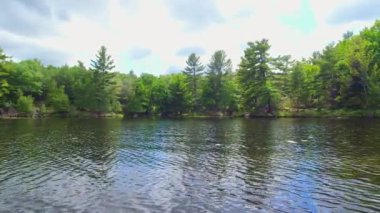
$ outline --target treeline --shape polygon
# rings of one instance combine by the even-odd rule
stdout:
[[[176,116],[184,114],[218,114],[231,115],[244,112],[253,115],[275,115],[280,112],[307,109],[343,109],[374,110],[379,109],[380,101],[380,21],[376,21],[372,27],[366,28],[356,35],[348,31],[339,42],[328,45],[320,52],[314,52],[310,58],[297,61],[288,56],[271,57],[268,52],[270,48],[268,40],[249,42],[237,70],[232,69],[231,61],[223,50],[216,51],[206,65],[202,64],[199,56],[192,54],[187,58],[185,69],[181,73],[157,76],[144,73],[137,77],[132,71],[127,74],[113,71],[114,63],[105,47],[101,47],[88,69],[80,62],[75,66],[44,66],[39,60],[27,60],[15,62],[0,50],[0,114],[9,116],[54,113],[73,115],[84,112],[99,116],[109,113],[121,113],[129,115],[146,115],[159,114],[165,116]]]

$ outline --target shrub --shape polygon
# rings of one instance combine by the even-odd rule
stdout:
[[[19,97],[17,101],[16,108],[19,112],[26,113],[32,113],[34,110],[34,103],[33,105],[34,100],[32,96],[23,96],[23,95]]]
[[[68,97],[64,92],[64,91],[63,87],[60,87],[51,91],[48,95],[48,104],[53,107],[55,111],[60,112],[68,112],[70,107],[70,102]]]

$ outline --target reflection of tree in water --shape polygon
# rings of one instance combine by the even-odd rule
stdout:
[[[10,153],[6,171],[14,173],[12,177],[6,183],[13,187],[6,187],[15,193],[8,193],[9,197],[13,194],[17,195],[18,199],[40,199],[52,204],[61,200],[68,202],[79,203],[89,201],[91,195],[95,195],[112,184],[112,170],[115,165],[115,147],[118,140],[118,133],[120,126],[120,121],[114,120],[80,120],[58,119],[48,119],[44,120],[19,120],[9,125],[10,127],[8,134],[12,134],[14,138],[1,145],[2,151],[5,145],[10,147],[5,149]],[[3,152],[0,150],[0,158],[4,158],[2,156]]]
[[[0,129],[0,186],[0,207],[11,201],[19,205],[23,203],[35,204],[39,199],[45,204],[55,205],[64,202],[69,206],[90,206],[94,208],[109,203],[122,204],[128,198],[136,198],[136,194],[142,197],[136,205],[140,202],[160,207],[192,212],[205,210],[214,211],[221,210],[243,212],[251,208],[262,208],[269,211],[275,208],[284,208],[311,209],[315,206],[346,205],[348,201],[356,207],[362,204],[371,208],[379,204],[369,196],[379,194],[379,148],[380,135],[378,131],[380,124],[375,121],[337,120],[312,120],[284,119],[274,120],[260,119],[156,121],[144,120],[129,121],[88,119],[80,120],[48,119],[44,120],[22,120],[10,121]],[[331,205],[322,199],[337,203]]]
[[[251,205],[262,208],[266,205],[266,199],[270,196],[268,187],[272,182],[274,177],[271,171],[272,169],[271,158],[274,151],[273,124],[276,121],[265,119],[259,120],[242,120],[241,135],[240,139],[242,144],[240,151],[241,160],[239,163],[239,169],[236,174],[238,183],[238,187],[241,191],[242,199],[248,203],[246,205],[253,207]]]
[[[120,129],[121,121],[112,119],[100,119],[98,120],[89,120],[71,121],[67,127],[67,132],[70,133],[67,138],[68,146],[65,150],[66,154],[71,155],[74,162],[72,163],[79,165],[83,169],[87,175],[95,180],[97,180],[110,183],[112,176],[113,175],[108,173],[112,170],[116,162],[116,153],[120,136]]]
[[[325,128],[325,134],[321,134],[319,138],[319,147],[324,149],[324,161],[323,165],[326,172],[326,175],[331,193],[335,193],[339,192],[339,196],[335,196],[334,200],[340,204],[343,200],[359,207],[364,202],[368,208],[364,211],[380,211],[379,203],[369,195],[380,194],[380,160],[379,156],[380,150],[380,131],[379,133],[380,124],[377,120],[349,119],[347,120],[332,120],[328,122],[322,121],[321,122]]]
[[[70,159],[80,156],[96,163],[107,162],[112,155],[113,148],[118,140],[118,133],[120,126],[120,121],[112,120],[98,120],[94,122],[91,120],[77,120],[55,119],[48,119],[44,120],[18,120],[11,123],[7,124],[7,128],[3,128],[1,133],[8,137],[3,137],[4,142],[0,153],[9,148],[18,155],[42,163],[48,160],[53,160],[59,163],[56,158]],[[60,162],[65,163],[65,161]]]
[[[380,150],[380,131],[379,133],[380,123],[376,120],[364,120],[347,120],[332,122],[330,122],[326,125],[330,130],[332,134],[328,135],[325,140],[330,142],[328,145],[330,149],[335,150],[333,152],[342,163],[340,168],[332,168],[337,171],[342,178],[353,179],[368,179],[373,184],[380,185],[380,168],[377,166],[380,165],[380,160],[379,156]]]
[[[186,159],[183,165],[182,176],[182,183],[184,187],[184,195],[179,199],[186,204],[181,204],[189,207],[188,211],[199,210],[211,210],[224,209],[229,206],[237,205],[246,203],[239,198],[244,198],[242,192],[247,184],[243,182],[245,178],[240,175],[244,175],[248,162],[245,156],[241,149],[245,146],[244,137],[244,122],[236,118],[236,120],[206,120],[201,122],[197,121],[192,124],[191,120],[185,128],[189,137],[186,141]]]
[[[363,165],[363,170],[367,166],[375,166],[380,164],[380,160],[378,156],[380,149],[378,141],[380,141],[380,132],[377,131],[380,125],[376,120],[350,119],[324,119],[322,120],[294,120],[291,126],[293,126],[293,131],[292,135],[295,141],[299,142],[298,146],[302,148],[307,158],[318,163],[321,168],[327,172],[335,172],[343,178],[366,178],[371,179],[377,177],[372,175],[366,176],[371,173],[361,173],[357,168]],[[369,170],[376,171],[375,167]],[[364,176],[360,177],[360,173]]]
[[[222,180],[225,174],[228,155],[228,151],[226,147],[230,143],[225,136],[226,127],[224,126],[223,121],[207,120],[192,120],[194,121],[189,121],[184,124],[184,131],[186,131],[186,137],[184,143],[184,161],[182,167],[182,175],[183,195],[179,198],[178,209],[183,209],[185,205],[185,211],[215,210],[218,206],[217,200],[220,200],[223,192],[218,191],[218,186]]]
[[[319,134],[315,131],[319,128],[313,121],[302,119],[282,119],[277,121],[273,127],[276,130],[272,133],[275,140],[275,154],[272,155],[271,160],[272,167],[271,172],[275,179],[271,185],[272,195],[270,201],[273,209],[299,209],[305,211],[317,211],[317,206],[313,194],[316,189],[317,183],[316,179],[319,175],[318,170],[320,163],[316,158],[317,148],[314,142],[314,136]]]
[[[339,207],[346,206],[345,202],[349,201],[349,205],[358,206],[364,201],[370,206],[372,202],[368,194],[379,194],[379,189],[375,185],[380,184],[373,179],[377,177],[373,173],[376,169],[378,158],[375,153],[378,153],[378,149],[373,141],[379,141],[379,134],[374,131],[377,127],[374,123],[366,122],[361,124],[354,120],[318,119],[286,119],[276,122],[274,135],[277,135],[276,154],[272,155],[271,161],[273,166],[271,170],[272,174],[280,178],[274,186],[280,190],[271,199],[277,202],[285,197],[292,202],[287,202],[286,206],[307,210],[321,208],[326,210]],[[370,184],[366,184],[367,180]],[[293,143],[286,143],[290,141]]]
[[[185,128],[188,132],[189,137],[186,143],[187,148],[186,153],[188,161],[185,164],[191,168],[196,167],[200,173],[202,170],[210,172],[211,178],[217,180],[226,172],[226,166],[228,162],[228,158],[231,151],[228,147],[233,142],[229,136],[229,131],[230,123],[221,121],[213,121],[208,120],[194,125],[190,124]],[[216,176],[212,175],[215,174]]]

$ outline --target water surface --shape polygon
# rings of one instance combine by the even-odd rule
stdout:
[[[241,119],[147,120],[87,119],[81,120],[59,119],[45,119],[43,120],[0,120],[0,212],[31,211],[54,212],[58,211],[81,212],[226,212],[266,212],[270,211],[293,212],[380,212],[380,120],[322,119],[257,119],[253,120]]]

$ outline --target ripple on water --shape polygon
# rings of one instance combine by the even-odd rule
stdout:
[[[359,125],[352,125],[362,121],[309,119],[249,120],[242,119],[220,120],[144,120],[124,121],[108,119],[102,120],[50,120],[38,122],[21,120],[13,121],[1,121],[0,128],[0,212],[16,210],[25,211],[54,211],[147,212],[155,211],[190,212],[269,212],[306,212],[329,211],[380,212],[380,133],[376,131],[380,126],[380,121],[367,121]]]

